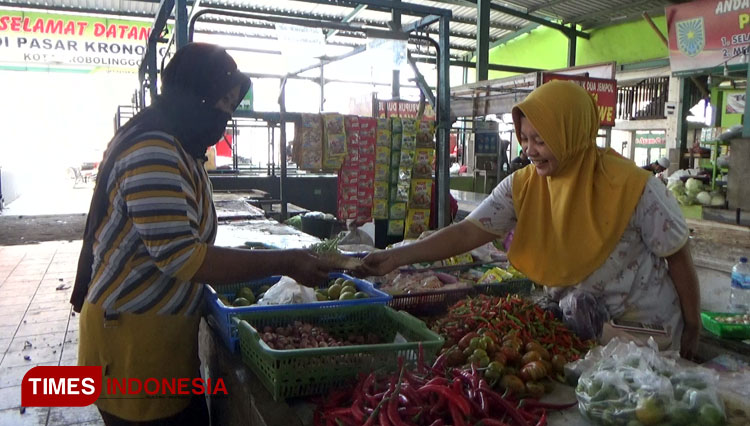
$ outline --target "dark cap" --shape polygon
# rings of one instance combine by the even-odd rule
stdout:
[[[250,79],[239,71],[233,58],[221,47],[206,43],[190,43],[179,49],[172,58],[164,69],[161,77],[163,94],[167,96],[173,93],[189,93],[198,97],[209,104],[214,104],[236,86],[240,85],[242,97],[249,89],[251,84]]]

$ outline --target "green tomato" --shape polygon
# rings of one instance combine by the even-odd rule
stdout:
[[[471,339],[470,344],[470,348],[475,349],[479,349],[486,350],[486,345],[484,341],[483,341],[481,337],[475,337]]]
[[[647,426],[659,424],[664,417],[665,413],[661,400],[651,396],[640,399],[636,408],[636,418],[642,423]]]
[[[725,418],[723,414],[715,405],[711,404],[705,404],[700,408],[699,413],[699,423],[706,426],[719,426],[724,424]]]
[[[250,303],[247,299],[242,297],[237,297],[233,302],[233,306],[237,307],[242,306],[246,306],[250,305]]]

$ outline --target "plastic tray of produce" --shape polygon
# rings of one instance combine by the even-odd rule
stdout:
[[[359,298],[344,300],[327,300],[310,303],[283,305],[261,305],[233,306],[229,305],[242,289],[246,288],[253,293],[255,299],[265,287],[269,287],[278,282],[282,276],[274,276],[250,282],[212,287],[206,284],[204,292],[204,298],[208,308],[208,316],[209,322],[220,334],[227,347],[233,352],[237,350],[238,344],[238,335],[236,325],[232,321],[232,317],[246,312],[267,311],[278,311],[294,309],[316,309],[350,305],[385,304],[392,298],[386,293],[376,289],[372,283],[340,273],[329,273],[329,282],[317,287],[328,289],[334,280],[340,279],[353,281],[357,291],[366,294],[367,298]],[[228,303],[221,301],[222,297]]]
[[[421,345],[425,362],[431,363],[444,342],[442,337],[427,328],[425,323],[403,311],[396,311],[383,305],[371,304],[312,310],[259,311],[240,315],[234,321],[239,324],[240,349],[243,362],[248,365],[277,401],[292,397],[322,394],[334,387],[345,385],[355,380],[359,373],[367,373],[377,370],[396,370],[400,356],[408,363],[416,363]],[[324,347],[311,347],[310,340],[312,335],[320,336],[324,333],[345,345],[333,347],[330,342]],[[265,341],[271,341],[274,347],[280,346],[279,336],[284,336],[284,342],[296,341],[293,347],[305,346],[297,349],[274,349]],[[309,328],[315,326],[315,332]]]
[[[705,311],[701,313],[701,317],[703,325],[710,332],[723,338],[740,339],[750,339],[750,314],[742,314],[714,312]]]
[[[394,309],[403,310],[419,316],[440,314],[456,302],[468,296],[479,294],[484,294],[496,296],[501,296],[512,294],[529,295],[533,285],[529,279],[513,279],[500,282],[475,285],[463,288],[417,292],[397,295],[393,295],[387,305]]]

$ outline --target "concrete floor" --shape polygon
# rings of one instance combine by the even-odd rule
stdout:
[[[37,425],[61,426],[74,425],[104,425],[95,406],[79,408],[50,408],[32,407],[21,410],[21,382],[24,375],[30,368],[39,365],[75,365],[77,360],[78,336],[78,318],[73,314],[69,301],[81,241],[71,242],[49,242],[38,244],[0,247],[0,371],[0,426]]]

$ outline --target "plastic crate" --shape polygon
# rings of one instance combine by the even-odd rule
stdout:
[[[238,343],[237,325],[232,322],[232,317],[243,313],[259,311],[276,311],[305,308],[310,309],[317,309],[353,305],[380,304],[384,305],[392,298],[388,294],[376,289],[372,283],[340,273],[329,273],[329,281],[338,278],[345,278],[354,282],[358,291],[362,291],[368,294],[369,298],[338,301],[324,301],[301,304],[283,305],[255,305],[236,307],[224,305],[218,298],[219,294],[233,296],[241,287],[249,287],[255,290],[262,286],[267,285],[271,286],[280,280],[282,276],[275,276],[251,282],[220,286],[215,289],[209,285],[205,285],[204,297],[208,310],[208,321],[220,334],[227,347],[233,352],[237,351]],[[327,283],[319,287],[328,287]]]
[[[422,316],[436,315],[445,311],[456,302],[468,296],[479,294],[484,294],[496,296],[504,296],[510,294],[516,294],[527,295],[531,293],[532,283],[529,279],[517,279],[494,283],[476,285],[464,288],[428,291],[398,295],[394,295],[387,305],[394,309],[403,310],[415,315]]]
[[[718,317],[739,315],[734,313],[726,313],[705,311],[701,313],[701,317],[703,325],[710,332],[723,338],[738,339],[750,339],[750,325],[740,324],[728,324],[719,322],[714,319]]]
[[[332,309],[270,311],[260,311],[241,315],[233,320],[239,323],[240,349],[243,361],[247,364],[276,400],[281,400],[291,397],[324,394],[331,388],[345,385],[355,380],[359,373],[368,373],[377,370],[391,371],[397,369],[399,356],[409,363],[416,363],[420,342],[426,363],[431,363],[444,342],[440,336],[427,328],[425,323],[403,311],[396,311],[383,305],[370,305],[344,306]],[[263,342],[257,330],[269,326],[273,327],[284,326],[297,320],[323,327],[332,336],[346,339],[349,334],[375,333],[382,341],[391,343],[291,350],[274,350]]]

